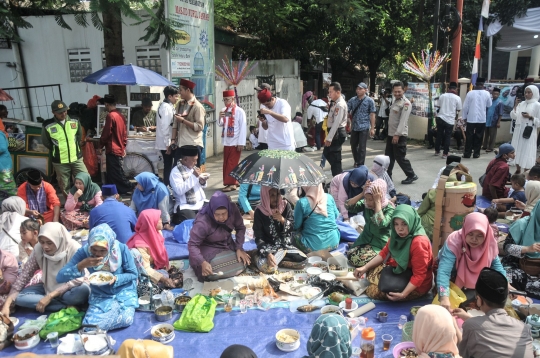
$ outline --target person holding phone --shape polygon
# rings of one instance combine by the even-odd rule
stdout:
[[[537,129],[540,124],[540,104],[538,101],[540,97],[539,90],[537,86],[533,84],[526,87],[524,93],[525,101],[521,101],[521,99],[516,97],[513,111],[510,112],[511,118],[515,120],[515,126],[512,138],[512,145],[515,149],[516,153],[515,159],[516,169],[516,174],[520,174],[522,169],[527,170],[531,168],[535,165],[536,157]]]
[[[263,129],[267,130],[267,138],[268,149],[295,150],[296,146],[291,118],[291,108],[288,102],[284,99],[273,96],[270,90],[265,88],[257,94],[258,99],[262,106],[258,112],[258,118],[261,123]]]

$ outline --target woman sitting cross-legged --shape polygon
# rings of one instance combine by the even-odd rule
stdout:
[[[88,217],[91,209],[103,203],[101,189],[97,184],[93,183],[90,175],[85,172],[80,172],[75,177],[75,182],[69,193],[64,206],[65,210],[61,215],[62,221],[70,231],[82,227],[88,228]],[[80,216],[83,216],[82,220]]]
[[[278,189],[263,186],[260,191],[261,197],[261,202],[255,210],[253,230],[258,251],[255,260],[258,269],[264,273],[271,274],[277,269],[278,265],[281,267],[302,269],[305,266],[306,256],[291,244],[291,240],[294,217],[294,212],[289,203],[282,198]]]
[[[390,202],[386,193],[386,182],[382,179],[377,179],[366,188],[363,201],[358,199],[363,195],[361,194],[345,202],[348,211],[354,213],[363,212],[365,223],[364,229],[347,254],[350,263],[356,267],[360,267],[365,265],[378,254],[386,246],[391,230],[392,217],[394,210],[394,205]]]
[[[189,260],[197,276],[199,281],[212,281],[235,276],[243,272],[250,263],[250,257],[243,249],[246,229],[241,215],[237,206],[231,203],[229,197],[218,190],[212,196],[207,206],[203,207],[198,213],[192,227],[188,244]],[[236,231],[234,240],[231,233],[234,229]]]
[[[294,212],[294,228],[297,232],[294,237],[293,244],[305,253],[321,250],[332,250],[337,248],[340,238],[340,233],[336,223],[339,213],[334,201],[331,195],[324,193],[321,183],[317,186],[301,187],[299,196],[300,198],[296,204]]]
[[[130,208],[134,210],[137,216],[144,210],[149,209],[157,209],[161,211],[161,216],[163,224],[165,230],[172,230],[175,228],[170,225],[169,202],[170,193],[166,186],[159,179],[154,173],[144,172],[136,176],[137,185],[134,190],[131,203]]]
[[[342,216],[344,221],[348,221],[350,216],[345,206],[345,202],[363,192],[365,184],[371,177],[372,181],[376,178],[374,175],[369,173],[368,168],[364,165],[362,165],[349,172],[344,172],[334,177],[331,182],[329,192],[332,196],[339,211]]]
[[[424,295],[431,289],[433,277],[433,260],[431,244],[425,233],[418,215],[415,209],[408,205],[398,205],[394,211],[390,239],[382,251],[365,266],[355,269],[354,274],[359,280],[365,273],[371,284],[365,293],[373,299],[398,301],[415,299]],[[404,272],[410,268],[412,275],[403,292],[381,292],[378,287],[385,260],[387,265],[394,267],[392,274],[405,276]]]
[[[506,273],[498,257],[498,244],[488,220],[484,214],[480,213],[470,213],[465,217],[462,229],[455,231],[449,235],[439,253],[439,263],[437,273],[437,282],[440,305],[450,310],[450,283],[452,275],[455,269],[456,275],[454,281],[457,286],[461,289],[467,289],[470,291],[464,290],[466,294],[472,298],[474,293],[474,288],[478,279],[478,276],[484,267],[491,267],[506,276]]]
[[[9,305],[14,301],[17,306],[32,308],[40,312],[49,311],[56,312],[68,306],[74,306],[86,304],[90,293],[90,287],[84,281],[84,272],[70,280],[58,281],[57,274],[69,261],[75,254],[80,247],[79,243],[72,239],[70,234],[61,223],[52,222],[44,224],[41,228],[37,244],[18,278],[13,285],[4,305],[2,313],[9,316]],[[35,273],[38,269],[42,269],[42,282],[28,286]]]
[[[134,260],[127,246],[117,241],[115,232],[106,224],[100,224],[92,229],[89,234],[88,244],[84,247],[79,249],[71,259],[60,271],[57,276],[59,282],[65,282],[82,277],[86,268],[91,273],[102,271],[113,273],[113,279],[109,284],[100,286],[93,285],[88,302],[89,306],[82,324],[93,325],[98,325],[100,329],[108,331],[129,326],[133,323],[134,311],[138,307],[137,286],[137,279],[138,275]]]

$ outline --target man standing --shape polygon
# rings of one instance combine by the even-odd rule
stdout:
[[[125,244],[131,237],[135,231],[135,227],[137,222],[137,218],[134,211],[122,203],[118,201],[119,196],[115,184],[106,184],[102,186],[102,197],[103,203],[91,210],[89,218],[89,230],[101,224],[105,223],[109,225],[112,230],[116,233],[116,239]]]
[[[235,90],[227,90],[223,92],[223,100],[226,107],[222,109],[219,115],[219,120],[218,124],[223,127],[221,136],[224,148],[223,159],[223,183],[225,187],[222,191],[225,192],[236,190],[238,184],[236,180],[229,175],[238,164],[242,150],[246,143],[246,118],[244,110],[236,105],[235,100]]]
[[[266,88],[258,93],[258,99],[261,104],[260,115],[259,119],[262,124],[263,129],[267,130],[267,138],[268,149],[295,150],[296,146],[294,139],[293,128],[291,118],[291,108],[286,100],[273,96],[269,89]]]
[[[359,166],[364,165],[366,153],[366,146],[368,137],[373,137],[375,133],[376,108],[373,99],[366,95],[367,90],[367,86],[363,81],[357,85],[356,92],[357,96],[350,99],[347,104],[349,113],[351,115],[352,123],[352,129],[350,143],[354,161],[354,167],[357,168]]]
[[[315,138],[314,138],[317,150],[320,150],[325,139],[325,134],[322,128],[324,120],[327,114],[327,103],[320,99],[313,100],[308,98],[309,105],[307,109],[307,119],[308,123],[311,121],[315,121]]]
[[[395,161],[397,161],[399,165],[406,175],[406,179],[401,182],[403,184],[411,184],[419,178],[414,172],[410,162],[406,157],[408,129],[408,122],[410,114],[412,110],[412,105],[404,95],[403,85],[399,80],[392,85],[394,101],[390,107],[389,121],[388,126],[388,134],[385,152],[385,155],[390,157],[390,163],[387,172],[391,177]]]
[[[260,150],[268,149],[267,136],[267,130],[264,129],[261,121],[258,121],[258,141],[259,145],[258,145],[257,149]],[[254,88],[256,92],[257,96],[262,90],[266,89],[271,92],[272,90],[271,85],[270,85],[266,83],[262,83],[259,87]],[[259,107],[259,109],[263,107],[261,103]]]
[[[174,115],[175,120],[173,124],[172,136],[171,143],[180,146],[194,146],[198,148],[197,165],[199,168],[203,146],[203,131],[205,124],[205,117],[206,113],[202,104],[198,101],[193,93],[196,84],[190,80],[180,79],[180,96],[182,100],[178,107],[177,114]],[[179,153],[175,153],[175,163],[180,159]]]
[[[17,191],[17,195],[25,201],[26,205],[26,209],[25,216],[32,217],[37,219],[39,215],[43,216],[45,223],[50,222],[59,222],[60,212],[60,201],[53,186],[49,183],[43,180],[41,172],[35,169],[32,169],[27,172],[27,181],[20,185]]]
[[[435,154],[436,156],[440,155],[441,144],[443,144],[443,153],[442,158],[446,159],[448,155],[449,151],[450,142],[457,115],[462,108],[461,98],[456,94],[457,88],[457,83],[451,81],[448,91],[439,97],[439,110],[436,118],[437,132],[437,136],[435,146]]]
[[[380,102],[379,110],[376,125],[376,130],[374,140],[383,140],[386,138],[388,129],[388,116],[387,111],[389,114],[389,107],[391,104],[392,96],[392,92],[390,88],[386,88],[379,96]]]
[[[500,128],[500,123],[502,118],[503,112],[503,101],[499,98],[501,89],[495,87],[492,91],[492,105],[487,109],[486,127],[485,131],[483,144],[482,149],[486,150],[486,152],[492,152],[495,144],[497,133],[497,129]]]
[[[341,153],[343,144],[346,138],[347,112],[347,104],[341,94],[341,85],[337,82],[330,83],[328,95],[331,100],[328,114],[327,125],[329,131],[325,141],[325,146],[323,153],[324,158],[330,163],[331,167],[332,177],[342,173],[342,157]]]
[[[80,148],[80,144],[82,133],[81,126],[78,120],[70,118],[67,114],[68,106],[63,102],[59,100],[52,101],[51,107],[54,117],[43,122],[41,137],[43,145],[50,150],[52,163],[56,173],[59,187],[66,199],[71,177],[75,177],[79,172],[88,172],[82,158],[82,153]]]
[[[479,158],[485,127],[487,110],[492,104],[491,96],[488,91],[484,90],[485,79],[479,77],[473,90],[468,93],[463,104],[463,111],[462,118],[467,122],[465,150],[462,158],[470,158],[472,153],[474,158]]]
[[[134,113],[131,123],[134,127],[134,130],[138,132],[143,132],[156,131],[156,111],[152,109],[152,102],[150,98],[142,98],[142,109]]]
[[[158,108],[156,122],[156,137],[155,148],[161,152],[164,163],[163,177],[163,181],[166,186],[168,186],[170,173],[175,161],[174,159],[175,145],[171,148],[171,133],[174,117],[175,105],[179,98],[178,89],[172,86],[166,86],[163,92],[165,99]]]
[[[116,100],[114,96],[107,94],[100,101],[104,102],[106,111],[109,112],[106,118],[104,126],[100,137],[99,148],[105,147],[106,159],[106,166],[107,170],[106,177],[108,184],[115,184],[119,193],[124,194],[131,192],[133,187],[126,177],[123,168],[123,159],[126,153],[127,137],[127,130],[126,125],[127,121],[124,115],[116,109]]]

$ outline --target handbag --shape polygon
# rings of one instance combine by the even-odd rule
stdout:
[[[540,258],[534,258],[524,257],[519,260],[519,265],[522,270],[529,275],[533,276],[537,276],[540,275]]]
[[[382,269],[379,280],[378,285],[378,290],[384,293],[397,292],[402,292],[406,287],[408,285],[413,274],[412,270],[408,268],[400,274],[395,274],[393,271],[394,267],[390,266],[387,266]],[[389,253],[383,262],[383,266],[391,255]]]
[[[529,126],[528,123],[522,134],[522,137],[526,139],[529,139],[531,136],[533,128],[533,126]]]
[[[209,332],[213,329],[214,325],[213,321],[217,304],[217,303],[213,298],[199,294],[187,303],[179,320],[175,321],[173,325],[175,329],[190,332]]]
[[[303,218],[302,222],[298,230],[296,231],[301,232],[303,231],[304,224],[307,219],[312,215],[316,208],[317,208],[318,204],[317,204],[310,213],[307,217]]]

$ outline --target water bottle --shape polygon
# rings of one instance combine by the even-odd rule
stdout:
[[[79,335],[76,335],[74,345],[75,355],[81,355],[81,356],[86,354],[84,347],[82,343]]]
[[[404,328],[403,327],[407,322],[408,321],[407,316],[403,315],[401,315],[398,323],[398,327],[400,330]]]

